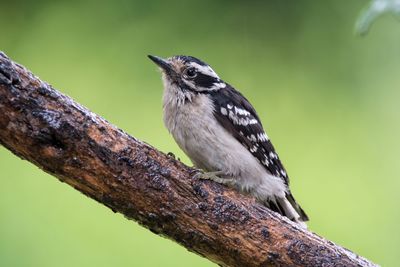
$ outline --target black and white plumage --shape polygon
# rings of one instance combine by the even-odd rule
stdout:
[[[164,88],[163,103],[164,123],[178,144],[193,162],[195,166],[208,172],[217,173],[219,177],[214,177],[213,180],[233,186],[240,190],[254,195],[258,200],[271,209],[306,227],[304,222],[308,220],[307,216],[294,199],[289,188],[289,178],[272,144],[264,130],[261,122],[255,110],[246,98],[231,86],[223,81],[207,64],[196,58],[188,56],[175,56],[165,60],[158,57],[148,56],[162,69]]]

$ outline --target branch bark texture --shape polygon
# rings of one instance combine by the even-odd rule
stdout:
[[[255,202],[253,198],[239,194],[233,190],[210,181],[201,181],[192,178],[194,170],[127,134],[66,96],[55,90],[48,84],[36,77],[22,66],[13,62],[4,54],[0,52],[0,143],[18,156],[31,162],[91,198],[139,223],[153,232],[173,240],[190,250],[222,266],[376,266],[367,260],[308,231],[299,228],[293,223]]]

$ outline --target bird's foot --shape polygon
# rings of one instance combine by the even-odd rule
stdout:
[[[223,178],[219,176],[225,174],[221,171],[216,171],[214,172],[199,172],[193,176],[196,179],[211,180],[218,183],[227,185],[235,183],[233,178]]]

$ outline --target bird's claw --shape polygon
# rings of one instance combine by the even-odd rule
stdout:
[[[217,175],[223,174],[219,171],[215,171],[217,172],[200,172],[196,173],[193,177],[196,179],[209,180],[222,184],[232,184],[234,181],[234,179],[230,178],[222,178]]]

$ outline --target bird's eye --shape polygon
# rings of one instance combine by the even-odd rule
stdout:
[[[195,68],[187,68],[184,73],[184,75],[188,78],[193,78],[197,76],[197,70],[196,72]]]

